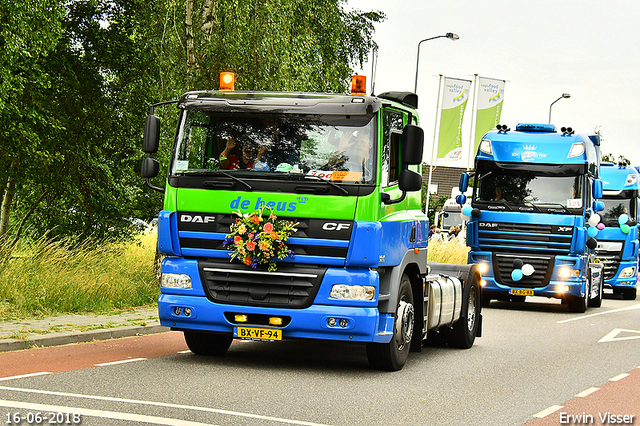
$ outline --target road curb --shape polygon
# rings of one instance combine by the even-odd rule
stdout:
[[[37,347],[46,347],[68,345],[66,344],[89,342],[95,340],[107,340],[117,338],[161,333],[170,331],[170,328],[159,325],[150,325],[148,326],[126,326],[107,329],[100,329],[82,332],[64,332],[53,335],[44,335],[32,337],[25,339],[4,339],[0,340],[0,352],[14,351],[27,349]]]

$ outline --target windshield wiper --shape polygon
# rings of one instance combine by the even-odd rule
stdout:
[[[499,204],[505,206],[508,210],[512,211],[513,210],[506,200],[491,200],[486,202],[488,203],[486,204]]]
[[[566,207],[559,203],[541,202],[539,203],[531,203],[534,207],[543,206],[551,206],[560,207],[564,213],[569,213],[569,211]],[[547,209],[548,212],[552,207],[548,208]]]
[[[226,172],[218,170],[219,171],[214,171],[209,173],[209,175],[216,176],[224,176],[229,178],[238,183],[239,183],[244,186],[247,191],[252,191],[253,187],[251,186],[243,180],[236,177]],[[215,182],[204,182],[205,185],[211,186],[215,186]]]
[[[332,182],[313,175],[304,175],[304,179],[311,178],[318,181],[325,183],[333,188],[337,189],[342,195],[348,196],[350,194],[347,190],[340,186]]]

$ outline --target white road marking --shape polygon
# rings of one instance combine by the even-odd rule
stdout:
[[[0,406],[41,412],[54,413],[60,412],[78,414],[82,416],[105,418],[141,422],[163,425],[176,426],[212,426],[208,423],[202,423],[169,418],[152,416],[129,413],[122,413],[109,411],[88,409],[77,407],[62,406],[20,402],[16,401],[0,400]]]
[[[624,329],[614,329],[604,337],[598,341],[598,343],[605,342],[618,341],[625,340],[640,339],[640,331]],[[623,332],[634,333],[638,333],[638,336],[616,337]]]
[[[599,390],[600,389],[596,387],[592,387],[592,388],[587,389],[575,395],[577,397],[585,397]]]
[[[611,381],[618,381],[630,375],[626,373],[622,373],[608,380]]]
[[[148,359],[146,358],[132,358],[134,359],[130,359],[118,361],[95,364],[95,366],[106,366],[122,364],[131,362],[142,361]]]
[[[0,386],[0,390],[12,391],[36,394],[70,397],[113,402],[120,402],[143,405],[156,406],[208,412],[227,415],[248,418],[278,422],[288,424],[306,426],[329,426],[329,425],[310,422],[293,420],[252,414],[204,407],[191,406],[178,404],[119,398],[77,394],[62,392],[28,389]]]
[[[563,406],[555,405],[554,405],[538,413],[533,415],[533,417],[540,418],[546,417],[548,415],[564,407]]]
[[[25,378],[38,376],[52,374],[51,372],[36,372],[38,373],[34,373],[19,375],[6,377],[0,378],[0,381],[5,381],[9,380]]]
[[[556,322],[559,324],[565,323],[578,320],[611,313],[619,312],[623,311],[636,309],[640,309],[640,304],[639,304],[627,307],[608,311],[604,311],[588,315],[573,318]]]

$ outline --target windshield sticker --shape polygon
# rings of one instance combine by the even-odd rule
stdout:
[[[310,170],[307,175],[315,176],[324,179],[334,181],[360,181],[363,174],[362,172],[338,171],[330,171]]]
[[[579,199],[568,199],[567,202],[567,208],[582,208],[582,199],[578,198]]]
[[[187,160],[176,160],[176,171],[187,171],[189,168],[189,161]]]

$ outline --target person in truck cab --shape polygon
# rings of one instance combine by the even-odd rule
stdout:
[[[240,156],[236,155],[234,148],[236,148],[237,144],[236,139],[232,137],[228,139],[225,148],[220,156],[221,160],[220,163],[222,168],[227,170],[252,169],[255,163],[261,161],[263,155],[267,148],[263,146],[258,147],[257,149],[245,143],[242,147]]]

